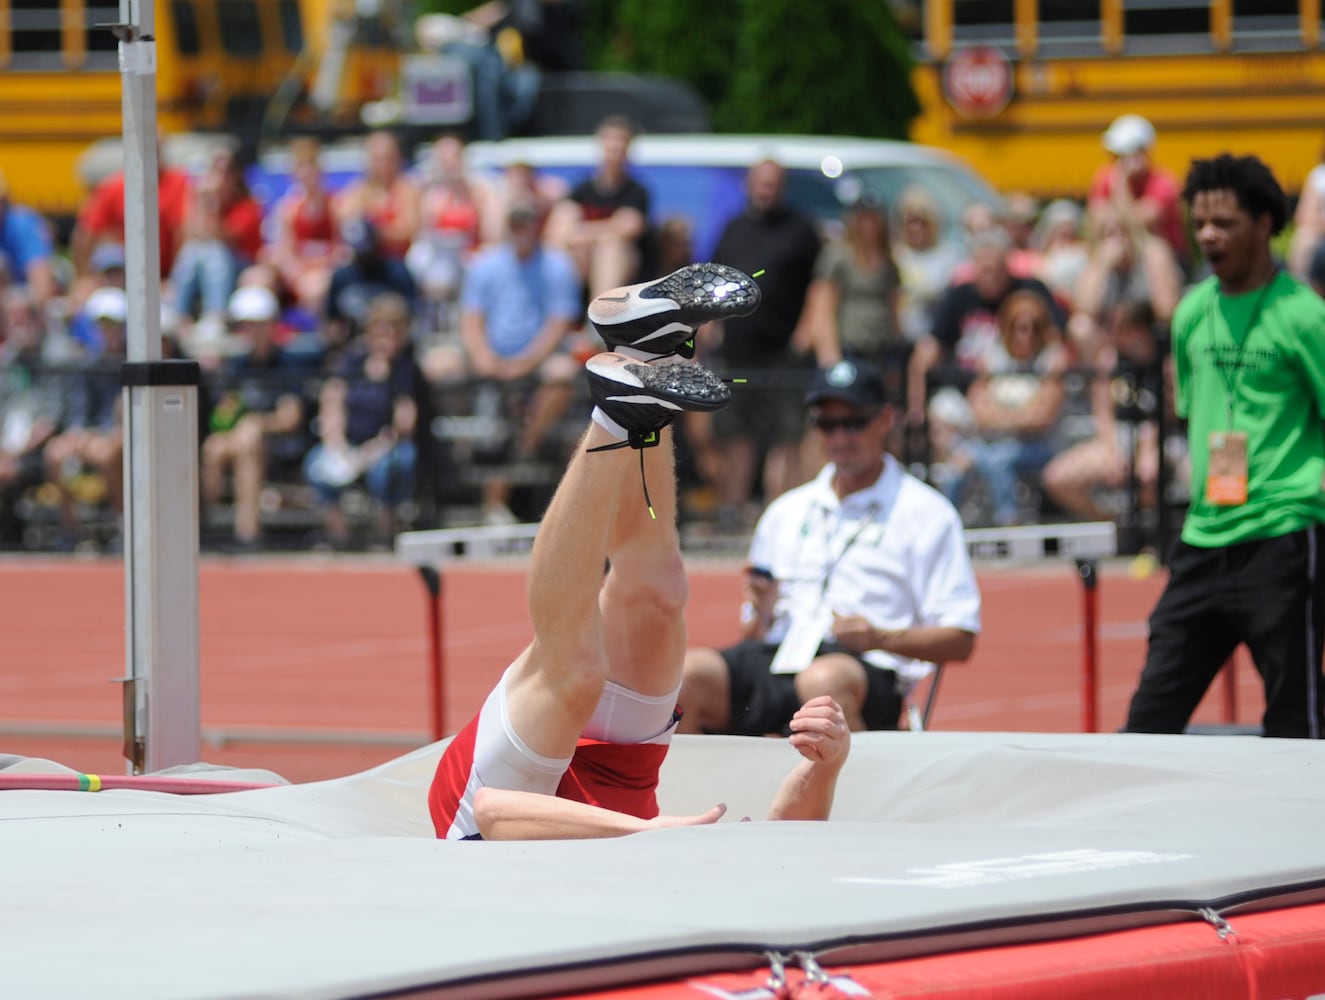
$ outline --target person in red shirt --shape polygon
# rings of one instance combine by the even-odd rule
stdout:
[[[277,201],[272,212],[275,228],[271,240],[264,245],[260,259],[276,271],[283,287],[310,314],[316,316],[322,312],[332,271],[348,258],[332,208],[332,200],[319,162],[320,145],[315,139],[301,138],[291,142],[293,186]]]
[[[398,137],[389,130],[381,129],[369,133],[364,142],[366,165],[364,174],[339,191],[333,202],[338,223],[342,226],[352,221],[361,220],[371,223],[380,236],[382,254],[390,259],[403,260],[420,227],[421,195],[419,186],[407,171],[405,155]]]
[[[183,317],[198,316],[206,332],[223,333],[227,304],[236,287],[239,273],[257,260],[262,247],[262,208],[250,192],[239,160],[231,150],[221,150],[216,153],[198,182],[185,228],[186,238],[169,274],[175,310]]]
[[[1134,224],[1166,240],[1185,268],[1191,264],[1191,249],[1181,208],[1181,186],[1175,176],[1151,162],[1151,150],[1156,140],[1155,128],[1141,115],[1125,114],[1114,120],[1103,135],[1102,142],[1114,161],[1097,169],[1089,190],[1088,203],[1092,220],[1098,220],[1103,214],[1116,212],[1129,228]]]
[[[80,209],[71,238],[70,249],[76,272],[80,277],[88,274],[92,252],[102,244],[124,245],[125,239],[125,177],[123,171],[117,171],[105,178],[95,187]],[[161,162],[159,166],[158,181],[160,264],[162,278],[170,273],[184,238],[185,222],[191,199],[191,180],[185,171],[166,166]]]
[[[482,217],[477,186],[471,180],[466,169],[463,140],[454,134],[444,134],[434,142],[427,182],[422,191],[420,228],[405,258],[424,295],[433,329],[452,330],[458,321],[458,300],[468,264],[479,243],[482,226]]]

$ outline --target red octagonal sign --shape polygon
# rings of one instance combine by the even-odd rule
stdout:
[[[1011,100],[1013,88],[1012,70],[1009,61],[998,49],[985,46],[960,49],[947,61],[943,73],[944,93],[953,109],[966,118],[990,118],[1002,111]]]

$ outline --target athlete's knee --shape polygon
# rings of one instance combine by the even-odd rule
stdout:
[[[614,565],[609,578],[609,586],[616,588],[618,597],[624,602],[665,617],[680,616],[684,614],[689,593],[689,586],[680,552],[663,554],[651,556],[646,570],[642,567],[638,571],[626,564]]]

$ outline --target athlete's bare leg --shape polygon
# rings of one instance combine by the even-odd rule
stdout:
[[[663,696],[677,690],[686,646],[685,607],[689,589],[682,561],[677,523],[677,491],[672,428],[662,430],[658,447],[644,449],[644,475],[642,479],[636,452],[630,452],[635,472],[623,482],[610,549],[611,568],[601,594],[602,623],[610,680],[645,696]],[[647,482],[648,503],[643,493]]]
[[[568,758],[597,703],[609,671],[598,598],[625,484],[639,478],[638,456],[631,448],[587,454],[589,448],[612,444],[616,439],[593,423],[573,457],[545,515],[533,548],[528,583],[528,605],[536,638],[517,659],[506,679],[508,712],[512,726],[533,752],[552,758]]]

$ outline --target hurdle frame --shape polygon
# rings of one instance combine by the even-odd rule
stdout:
[[[1098,583],[1097,560],[1117,555],[1117,526],[1112,522],[1081,523],[970,529],[963,531],[968,553],[974,562],[1041,562],[1051,558],[1072,559],[1082,586],[1082,730],[1089,733],[1098,731]],[[399,533],[394,549],[399,560],[416,568],[424,584],[429,648],[429,722],[434,742],[445,736],[445,683],[444,566],[448,562],[469,556],[475,546],[532,542],[540,526],[537,522],[511,525],[434,529]]]

